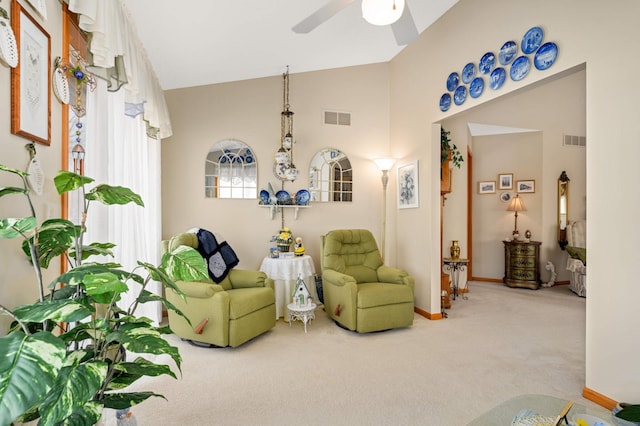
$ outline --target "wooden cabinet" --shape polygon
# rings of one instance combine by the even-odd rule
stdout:
[[[503,241],[505,253],[505,274],[503,281],[508,287],[521,287],[533,289],[538,289],[540,284],[539,254],[541,242],[533,241],[528,242],[520,241]]]

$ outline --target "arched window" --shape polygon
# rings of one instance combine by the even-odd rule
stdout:
[[[238,140],[230,139],[221,141],[214,145],[208,153],[205,163],[205,197],[213,198],[257,199],[257,160],[251,148],[246,144]]]
[[[311,162],[310,166],[309,187],[312,201],[329,202],[351,202],[353,191],[353,172],[349,159],[342,151],[331,148],[327,148],[315,154]]]

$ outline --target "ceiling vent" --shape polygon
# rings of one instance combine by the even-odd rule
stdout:
[[[351,126],[351,114],[346,112],[330,111],[324,111],[324,124],[328,125],[332,125]]]
[[[575,146],[586,147],[586,137],[584,136],[567,135],[563,135],[563,145],[566,146]]]

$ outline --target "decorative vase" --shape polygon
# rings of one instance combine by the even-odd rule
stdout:
[[[461,250],[457,240],[453,240],[450,249],[450,254],[452,259],[459,259]]]
[[[289,252],[290,250],[291,243],[278,243],[277,246],[280,252]]]

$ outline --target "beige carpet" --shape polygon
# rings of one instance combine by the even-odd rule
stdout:
[[[183,358],[182,379],[176,380],[167,377],[150,379],[135,385],[135,390],[151,390],[165,395],[167,399],[153,398],[132,409],[140,425],[449,425],[464,425],[503,401],[520,394],[546,394],[572,400],[588,406],[597,406],[581,396],[584,381],[585,299],[576,296],[565,286],[537,290],[513,289],[497,284],[471,282],[468,300],[457,299],[448,311],[449,318],[433,322],[417,315],[411,328],[361,335],[338,328],[320,308],[306,335],[300,322],[289,324],[281,319],[273,330],[238,348],[211,349],[194,347],[170,335],[169,340],[179,347]]]

